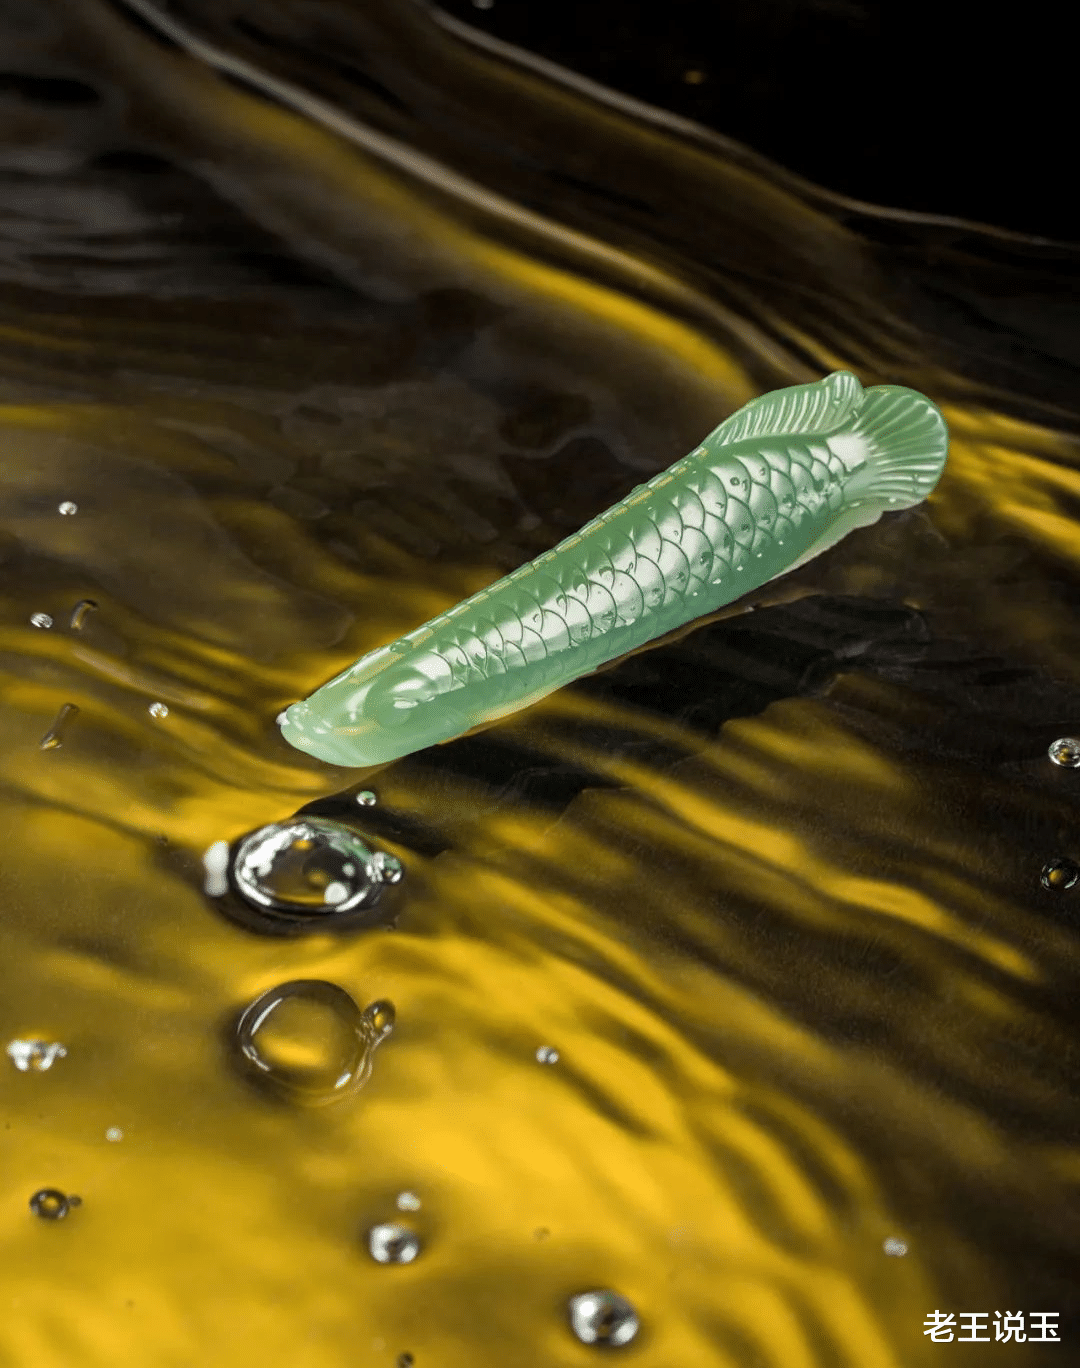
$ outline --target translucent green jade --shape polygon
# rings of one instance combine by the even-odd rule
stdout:
[[[597,668],[712,612],[821,553],[854,529],[876,522],[884,510],[917,505],[931,492],[942,473],[949,443],[945,422],[938,408],[919,392],[896,386],[862,387],[855,375],[840,370],[818,382],[779,390],[753,400],[722,423],[698,448],[546,553],[406,635],[370,653],[283,714],[280,725],[288,743],[325,761],[350,768],[381,764],[448,740],[520,709]]]

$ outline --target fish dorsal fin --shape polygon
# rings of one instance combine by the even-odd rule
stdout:
[[[751,401],[721,424],[702,444],[705,448],[726,447],[744,440],[775,436],[820,435],[830,434],[845,423],[862,402],[863,388],[856,376],[846,371],[836,371],[819,381],[790,387],[771,392]]]

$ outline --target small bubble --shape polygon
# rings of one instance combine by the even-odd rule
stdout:
[[[17,1039],[7,1043],[6,1052],[14,1065],[21,1072],[44,1072],[49,1070],[57,1059],[67,1057],[67,1048],[59,1042],[48,1043],[39,1039]]]
[[[383,1223],[370,1228],[367,1238],[368,1246],[372,1258],[378,1262],[403,1264],[412,1262],[420,1253],[420,1242],[416,1234],[406,1227],[395,1223]]]
[[[683,79],[685,83],[692,85],[701,85],[707,77],[703,71],[696,69],[685,71]]]
[[[58,512],[64,516],[74,516],[78,511],[78,505],[74,502],[69,500],[61,502],[58,506]]]
[[[483,10],[488,10],[492,8],[495,0],[471,0],[475,8]]]
[[[113,1143],[119,1142],[123,1140],[124,1133],[121,1128],[114,1126],[108,1128],[105,1133],[106,1140]]]
[[[34,628],[45,629],[50,629],[53,625],[53,619],[49,614],[42,612],[34,612],[29,619]]]
[[[420,1209],[421,1205],[421,1200],[416,1194],[410,1191],[405,1191],[397,1195],[396,1204],[399,1210],[406,1211],[415,1211]]]
[[[208,897],[222,897],[228,892],[229,843],[224,840],[219,840],[211,845],[204,853],[203,858],[204,872],[204,891]]]
[[[79,601],[74,607],[70,616],[69,625],[72,630],[78,631],[82,629],[86,617],[89,613],[97,610],[98,606],[94,600],[86,599]]]
[[[908,1245],[902,1240],[896,1237],[888,1237],[883,1242],[883,1250],[886,1255],[894,1257],[901,1257],[907,1254],[908,1250]]]
[[[377,802],[377,795],[372,790],[361,790],[355,796],[355,800],[358,805],[366,807],[374,806]]]
[[[546,1240],[550,1235],[550,1230],[546,1227],[539,1227],[533,1231],[533,1237],[538,1241]]]
[[[43,750],[50,750],[58,748],[63,744],[63,734],[67,725],[80,711],[77,705],[67,703],[62,706],[50,727],[39,742],[39,748]]]
[[[396,1362],[396,1368],[411,1368],[415,1361],[412,1352],[405,1351],[398,1355]]]
[[[1048,756],[1056,765],[1073,768],[1080,767],[1080,739],[1068,737],[1063,737],[1052,742],[1048,749]]]
[[[41,1219],[54,1221],[64,1219],[71,1209],[81,1204],[81,1199],[74,1195],[70,1197],[59,1190],[50,1188],[43,1188],[34,1193],[29,1200],[30,1211]]]
[[[370,1075],[374,1050],[393,1030],[395,1015],[393,1005],[384,999],[374,1002],[361,1011],[348,993],[335,984],[320,980],[297,980],[278,985],[259,996],[242,1011],[234,1031],[235,1056],[248,1075],[287,1100],[306,1105],[321,1105],[339,1100],[360,1088]]]
[[[167,706],[161,702],[154,702],[147,707],[150,715],[157,719],[160,719],[168,716],[169,710]]]
[[[578,1339],[587,1344],[601,1344],[614,1347],[629,1343],[636,1336],[640,1323],[633,1307],[624,1297],[610,1290],[604,1289],[582,1293],[570,1298],[568,1305],[571,1326]]]
[[[559,1052],[556,1048],[549,1046],[541,1046],[536,1051],[535,1055],[537,1062],[547,1065],[552,1065],[558,1062],[560,1057]]]
[[[1080,866],[1071,860],[1064,858],[1056,858],[1047,862],[1041,871],[1040,882],[1044,888],[1054,891],[1061,891],[1073,888],[1080,879]]]
[[[358,834],[327,819],[304,818],[284,823],[267,825],[246,837],[236,849],[231,868],[233,886],[245,901],[274,919],[311,923],[323,922],[375,907],[385,884],[400,882],[404,870],[398,858],[370,848]]]

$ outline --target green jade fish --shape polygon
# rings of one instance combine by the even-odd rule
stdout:
[[[840,370],[815,383],[776,390],[747,403],[712,432],[696,450],[630,494],[559,545],[416,629],[362,658],[279,718],[284,737],[292,746],[343,768],[383,764],[483,727],[712,612],[820,554],[854,529],[875,523],[883,513],[926,500],[942,474],[948,449],[947,425],[936,405],[915,390],[889,385],[864,388],[853,374]]]

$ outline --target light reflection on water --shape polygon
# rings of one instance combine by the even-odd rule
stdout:
[[[341,12],[381,63],[411,33],[399,78],[421,111],[441,92],[483,127],[503,113],[494,150],[422,115],[375,120],[360,91],[349,117],[506,196],[468,199],[458,184],[219,78],[89,1],[70,5],[86,98],[19,100],[4,151],[5,238],[0,247],[1,694],[7,855],[0,866],[6,1039],[65,1041],[63,1067],[7,1075],[9,1213],[0,1227],[13,1304],[0,1354],[22,1364],[346,1364],[585,1363],[566,1308],[584,1289],[613,1289],[641,1320],[628,1357],[644,1365],[916,1365],[937,1360],[921,1326],[929,1311],[1021,1308],[1077,1311],[1064,1269],[1075,1256],[1077,893],[1041,882],[1048,860],[1076,860],[1075,773],[1047,750],[1079,729],[1075,425],[1051,354],[1014,367],[926,309],[962,258],[987,296],[1036,288],[1040,249],[988,234],[899,223],[895,271],[862,218],[724,146],[686,140],[459,45],[413,11]],[[485,733],[361,776],[310,762],[281,742],[273,718],[343,666],[543,549],[686,450],[749,394],[836,367],[925,389],[944,407],[954,438],[948,473],[928,506],[857,534],[736,614],[581,684]],[[299,811],[367,829],[406,865],[398,923],[335,938],[261,939],[218,914],[204,892],[203,853]],[[357,1002],[393,1001],[397,1027],[363,1091],[332,1108],[285,1110],[246,1085],[222,1050],[218,1027],[277,984],[331,982]],[[554,128],[596,151],[597,184],[636,167],[643,210],[612,209],[544,177]],[[396,1223],[402,1192],[424,1193],[415,1223],[423,1257],[388,1270],[368,1257],[366,1232]],[[76,1221],[29,1222],[25,1203],[49,1187],[84,1198]],[[300,10],[293,45],[261,54],[278,75],[312,89]],[[191,5],[190,24],[252,58],[226,7]],[[1042,270],[1076,268],[1065,249],[1044,249]],[[1009,1344],[1010,1363],[1040,1363],[1035,1347]],[[533,149],[513,171],[505,148]]]

